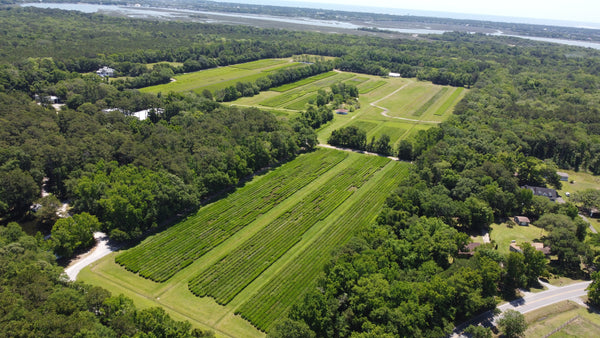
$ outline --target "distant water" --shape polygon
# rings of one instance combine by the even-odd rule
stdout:
[[[100,11],[114,11],[122,13],[130,17],[161,17],[170,18],[183,17],[189,14],[209,14],[218,15],[226,17],[238,17],[265,20],[325,27],[330,27],[350,29],[356,29],[362,27],[351,23],[332,20],[321,20],[306,18],[293,18],[272,16],[256,14],[248,14],[182,10],[151,8],[144,8],[110,5],[106,5],[63,3],[27,3],[21,5],[25,7],[51,8],[67,10],[74,10],[89,13],[94,13]],[[600,43],[595,43],[583,41],[512,35],[507,35],[499,32],[491,35],[510,36],[547,42],[600,49]],[[382,27],[377,27],[384,30],[389,30],[409,34],[442,34],[447,31],[442,30],[426,29],[403,29]],[[355,6],[347,6],[346,10],[351,11],[357,11]],[[307,3],[297,3],[296,7],[303,5],[306,7]],[[443,17],[441,14],[436,17]],[[263,3],[270,0],[264,0]]]
[[[280,0],[212,0],[218,2],[236,2],[260,5],[291,7],[298,7],[355,12],[375,13],[380,14],[405,15],[445,18],[487,21],[530,24],[558,26],[600,29],[600,23],[594,23],[573,21],[531,18],[476,14],[447,12],[422,10],[391,8],[365,6],[347,5],[323,3]]]

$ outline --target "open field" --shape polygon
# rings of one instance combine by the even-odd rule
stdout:
[[[150,63],[146,64],[146,67],[149,69],[153,69],[155,65],[162,64],[168,64],[175,67],[179,67],[183,66],[183,63],[181,62],[172,62],[163,61],[155,63]]]
[[[347,241],[357,229],[377,216],[385,199],[406,173],[409,164],[394,161],[381,157],[369,156],[326,149],[304,155],[266,174],[256,178],[224,199],[201,208],[197,214],[161,233],[149,238],[137,247],[108,256],[80,272],[80,279],[95,285],[102,285],[114,293],[124,293],[142,307],[160,305],[176,318],[190,321],[194,326],[213,329],[218,336],[255,337],[265,335],[252,325],[268,330],[271,324],[313,287],[330,253]],[[115,263],[115,257],[149,275],[156,273],[161,282],[151,281]],[[219,305],[212,297],[195,297],[189,289],[196,290],[198,285],[226,306]],[[224,237],[214,240],[202,235],[214,233],[206,229],[214,229]],[[235,277],[228,282],[211,277]],[[177,260],[191,263],[177,264]],[[197,238],[207,238],[206,243]]]
[[[524,337],[542,337],[555,331],[559,330],[551,336],[554,337],[597,337],[600,330],[600,315],[590,312],[585,308],[571,301],[566,301],[525,314],[528,325],[528,329],[525,333]],[[559,328],[564,324],[564,328]]]
[[[142,88],[139,90],[142,92],[156,93],[161,92],[165,93],[173,91],[173,92],[192,91],[200,93],[205,89],[212,91],[234,85],[238,82],[249,82],[265,76],[274,71],[284,68],[298,65],[300,63],[291,62],[291,59],[265,59],[256,61],[228,66],[204,70],[175,76],[175,82]]]
[[[316,75],[291,83],[276,87],[271,89],[272,90],[278,92],[282,92],[300,87],[317,81],[328,77],[333,76],[337,73],[332,71],[331,71],[329,72],[328,72]]]
[[[548,233],[544,230],[533,225],[525,226],[519,226],[513,223],[514,227],[510,228],[506,225],[509,223],[504,223],[500,224],[491,224],[490,238],[498,245],[498,251],[504,254],[509,254],[509,246],[512,240],[516,240],[517,244],[534,241],[538,242]]]
[[[395,146],[400,140],[412,137],[420,130],[424,130],[448,118],[455,106],[465,94],[464,88],[459,88],[434,85],[428,82],[421,82],[414,79],[390,78],[360,74],[340,72],[330,72],[288,84],[272,90],[263,92],[253,97],[241,98],[230,104],[245,106],[256,106],[268,109],[285,109],[289,116],[293,116],[293,111],[300,111],[306,109],[308,103],[316,98],[316,91],[322,88],[327,90],[332,83],[343,82],[356,85],[359,90],[360,95],[359,99],[360,109],[345,115],[335,115],[333,121],[318,131],[319,143],[326,143],[327,139],[333,130],[343,127],[352,125],[362,127],[366,132],[369,141],[373,136],[377,138],[384,134],[390,135],[391,141]]]
[[[569,174],[569,182],[562,182],[562,188],[557,191],[565,201],[569,201],[570,198],[566,196],[567,192],[571,193],[580,191],[588,189],[600,189],[600,176],[595,176],[589,173],[583,172],[577,172],[570,170],[566,170],[560,169],[560,171]],[[588,220],[594,228],[598,231],[600,231],[600,219],[596,218],[589,218],[588,216]]]

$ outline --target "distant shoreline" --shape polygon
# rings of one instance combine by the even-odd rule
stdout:
[[[271,0],[212,0],[216,2],[229,3],[242,3],[272,6],[291,7],[331,10],[360,12],[365,13],[418,16],[464,20],[492,21],[496,22],[529,24],[594,29],[600,29],[600,23],[595,23],[579,21],[575,21],[548,19],[491,15],[423,10],[406,9],[379,7],[334,4],[328,3],[318,3],[293,1],[281,0],[283,1]]]

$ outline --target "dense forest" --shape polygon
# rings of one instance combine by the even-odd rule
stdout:
[[[106,64],[134,80],[156,71],[175,72],[168,67],[147,68],[145,63],[182,62],[187,71],[265,58],[309,54],[335,57],[332,68],[385,76],[390,71],[436,83],[472,87],[448,121],[390,149],[385,139],[366,143],[359,129],[337,133],[358,135],[360,147],[380,147],[414,163],[410,174],[388,201],[376,224],[368,224],[339,252],[334,255],[317,288],[269,334],[280,336],[293,332],[307,336],[439,336],[447,334],[456,323],[495,306],[497,299],[514,297],[516,288],[534,285],[539,275],[555,274],[582,277],[595,270],[600,253],[592,245],[573,203],[555,204],[544,197],[534,196],[523,185],[558,186],[557,167],[600,174],[600,120],[599,107],[600,51],[473,34],[449,33],[420,40],[346,36],[245,27],[124,19],[62,11],[3,7],[0,13],[0,218],[3,224],[1,241],[3,313],[0,323],[6,336],[18,336],[17,329],[34,326],[41,316],[53,316],[55,335],[74,336],[105,324],[108,337],[147,332],[145,319],[159,318],[180,336],[205,334],[166,319],[162,310],[133,310],[129,300],[105,296],[89,299],[90,287],[64,281],[47,250],[66,257],[89,245],[91,230],[102,229],[116,240],[136,240],[197,207],[201,202],[237,185],[256,171],[284,162],[317,145],[314,129],[331,119],[331,112],[316,106],[293,118],[281,118],[255,108],[227,107],[206,96],[189,93],[142,94],[117,81],[114,85],[91,72]],[[533,250],[502,256],[492,247],[484,246],[470,259],[459,258],[459,252],[468,242],[468,235],[517,213],[527,215],[547,230],[546,241],[557,258],[549,263]],[[50,241],[25,236],[14,221],[23,223],[35,219],[41,230],[54,236]],[[70,199],[75,216],[68,220],[55,220],[56,199]],[[353,88],[336,89],[321,93],[323,106]],[[65,104],[58,113],[43,97],[55,95]],[[130,115],[137,110],[155,108],[144,122]],[[41,211],[30,212],[30,205],[40,203]],[[115,312],[128,314],[123,318],[110,318]],[[71,299],[69,308],[62,307],[64,297]],[[41,188],[52,194],[40,199]]]
[[[3,337],[162,337],[214,337],[213,333],[191,328],[191,323],[175,321],[161,308],[136,309],[132,300],[122,295],[111,296],[109,292],[99,287],[65,281],[62,267],[56,266],[54,256],[47,251],[47,245],[42,237],[33,237],[25,234],[17,223],[12,222],[5,227],[0,228],[0,331]]]

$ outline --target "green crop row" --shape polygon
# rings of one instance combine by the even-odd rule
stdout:
[[[238,64],[232,65],[231,67],[243,69],[252,70],[260,69],[282,64],[287,63],[290,61],[286,59],[263,59],[261,60],[254,61]],[[297,64],[299,63],[295,63],[293,64]]]
[[[375,89],[380,87],[386,84],[387,82],[383,80],[379,80],[377,81],[372,81],[364,83],[358,86],[359,92],[359,94],[366,94],[374,90]]]
[[[238,190],[226,198],[201,208],[197,214],[155,236],[150,237],[139,245],[122,253],[116,257],[116,262],[131,271],[158,282],[165,281],[254,220],[280,203],[346,158],[347,154],[331,150],[320,150],[313,153],[304,155],[304,159],[290,162]]]
[[[344,170],[317,189],[312,192],[262,229],[247,241],[191,280],[189,284],[190,291],[199,296],[211,296],[220,304],[226,304],[280,257],[299,241],[304,233],[314,225],[327,217],[389,161],[388,159],[379,157],[360,157],[350,163]]]
[[[284,92],[288,90],[297,88],[317,81],[337,74],[336,72],[332,71],[328,72],[327,72],[312,76],[306,78],[295,82],[283,85],[273,88],[271,88],[271,90],[279,92]]]
[[[302,110],[306,109],[306,107],[311,100],[315,101],[318,95],[314,94],[307,94],[302,97],[294,102],[291,103],[284,108],[296,110]]]
[[[438,108],[434,114],[435,115],[440,116],[446,113],[451,106],[456,100],[460,95],[463,92],[464,88],[460,87],[455,89],[455,90],[451,95],[444,103],[443,105]]]
[[[261,105],[269,107],[281,107],[287,103],[292,101],[308,93],[303,90],[299,91],[295,91],[291,93],[285,95],[281,94],[266,100],[260,102],[260,106]]]
[[[447,87],[443,87],[436,93],[426,102],[417,109],[413,114],[415,116],[420,116],[425,112],[441,97],[450,89]]]
[[[267,283],[261,287],[257,293],[243,304],[235,313],[253,323],[257,328],[268,332],[275,320],[285,314],[293,304],[300,302],[305,295],[316,287],[317,278],[330,258],[331,252],[339,248],[351,238],[360,228],[374,219],[390,192],[396,187],[400,179],[407,170],[407,166],[399,163],[391,163],[391,168],[378,178],[377,189],[371,189],[354,202],[351,207],[336,220],[292,262]]]

